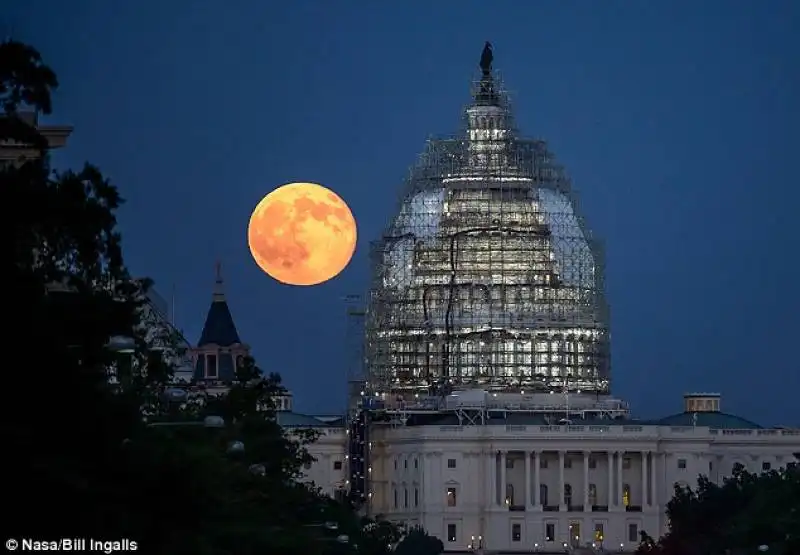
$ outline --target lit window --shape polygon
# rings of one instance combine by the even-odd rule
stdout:
[[[630,485],[628,484],[623,484],[623,492],[622,496],[623,504],[626,508],[630,505],[631,499],[631,492]]]
[[[520,542],[521,540],[521,525],[516,523],[512,525],[512,538],[511,538],[513,542]]]
[[[512,484],[507,484],[506,489],[506,504],[510,506],[510,505],[514,505],[514,488]]]
[[[456,467],[456,459],[448,459],[447,463],[447,467],[450,469],[455,469]]]
[[[333,466],[334,466],[334,470],[341,470],[342,468],[342,461],[334,461]]]
[[[596,505],[597,503],[597,488],[596,484],[589,484],[589,492],[588,490],[589,504],[592,505]]]
[[[622,467],[623,465],[623,469],[630,469],[631,467],[631,458],[629,457],[624,457]]]
[[[639,539],[638,528],[638,524],[634,523],[630,523],[628,526],[628,542],[637,542]]]
[[[594,526],[594,541],[598,542],[602,542],[604,538],[604,530],[603,523],[597,522]]]
[[[447,532],[448,542],[456,542],[457,540],[457,534],[456,525],[454,524],[448,524],[447,527]]]
[[[686,459],[678,459],[677,464],[678,468],[681,469],[686,469]]]
[[[457,503],[457,493],[455,487],[447,487],[447,505],[450,507],[455,507]]]

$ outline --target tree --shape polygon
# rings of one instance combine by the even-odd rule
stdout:
[[[444,552],[444,546],[441,540],[428,534],[424,529],[417,527],[411,529],[402,541],[396,546],[395,555],[439,555]]]
[[[712,555],[757,553],[759,546],[767,545],[770,553],[790,555],[800,552],[800,469],[792,463],[788,468],[756,474],[747,472],[740,464],[734,470],[733,475],[718,485],[701,476],[695,489],[675,485],[675,495],[666,508],[670,526],[668,533],[657,542],[643,533],[638,553],[656,555]]]

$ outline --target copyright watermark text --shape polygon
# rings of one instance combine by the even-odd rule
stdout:
[[[27,538],[11,538],[6,540],[5,545],[7,551],[21,551],[25,552],[48,551],[92,551],[100,553],[109,554],[116,552],[137,551],[138,547],[137,542],[129,539],[111,540],[103,540],[88,538],[62,538],[50,540],[43,540]]]

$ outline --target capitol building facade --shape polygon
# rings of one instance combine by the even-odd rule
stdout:
[[[372,250],[372,282],[364,313],[364,373],[351,380],[351,410],[347,419],[309,416],[293,412],[290,398],[282,400],[278,417],[284,427],[318,428],[323,436],[310,448],[317,461],[305,469],[305,477],[332,496],[349,498],[367,513],[410,526],[420,526],[443,541],[447,552],[560,552],[580,548],[633,553],[643,531],[656,538],[667,530],[666,507],[677,484],[694,486],[700,474],[719,483],[738,463],[753,473],[782,468],[800,458],[800,430],[765,427],[722,411],[720,394],[687,394],[671,416],[653,420],[635,419],[625,402],[611,395],[610,332],[605,290],[602,247],[579,214],[569,180],[543,141],[521,138],[514,125],[511,108],[493,66],[492,45],[486,44],[461,135],[429,141],[401,195],[398,211]]]

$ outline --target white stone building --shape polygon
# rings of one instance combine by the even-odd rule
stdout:
[[[473,390],[468,407],[448,399],[449,407],[434,410],[406,407],[401,410],[373,411],[366,444],[368,511],[408,525],[420,525],[443,541],[447,551],[460,552],[482,549],[495,552],[560,552],[580,546],[632,553],[638,543],[640,530],[656,537],[666,531],[665,509],[676,483],[694,486],[701,473],[717,481],[730,474],[737,463],[754,473],[783,467],[800,457],[800,431],[780,428],[766,429],[744,419],[721,412],[718,394],[686,394],[683,412],[659,420],[643,421],[628,418],[620,401],[543,394],[493,397],[486,394],[480,407]],[[307,470],[307,477],[331,495],[351,488],[349,434],[340,421],[324,422],[318,418],[285,412],[281,420],[286,426],[318,427],[324,434],[312,450],[318,461]]]

